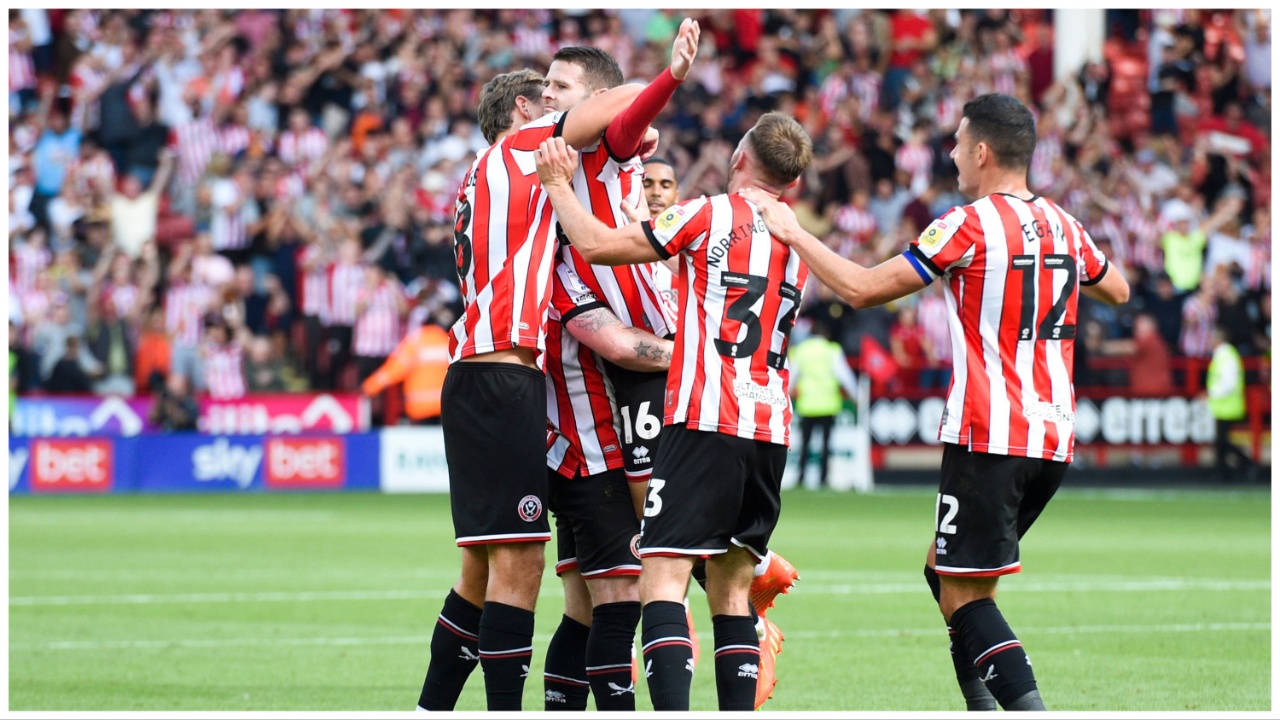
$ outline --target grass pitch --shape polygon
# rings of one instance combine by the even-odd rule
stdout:
[[[11,710],[200,711],[204,710],[385,711],[413,709],[427,663],[430,632],[457,565],[446,496],[264,495],[228,496],[11,497],[10,502],[9,702]],[[1108,493],[1066,489],[1022,543],[1023,574],[1002,580],[1001,607],[1033,659],[1042,693],[1050,709],[1082,711],[1238,711],[1271,709],[1270,492],[1198,492]],[[779,685],[766,711],[962,711],[949,660],[945,629],[919,572],[931,534],[934,494],[921,488],[866,496],[789,490],[773,546],[797,565],[803,580],[769,612],[788,637],[778,663]],[[542,710],[541,656],[561,614],[559,583],[548,570],[538,610],[534,665],[525,692],[525,709]],[[691,694],[694,709],[715,709],[709,616],[699,590],[694,592],[695,623],[704,651]],[[484,709],[483,679],[477,671],[465,689],[458,710]],[[636,698],[641,709],[650,708],[642,680]]]

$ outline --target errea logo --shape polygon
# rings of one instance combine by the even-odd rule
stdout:
[[[942,537],[938,537],[935,544],[936,548],[935,553],[937,555],[946,555],[946,549],[947,543],[946,539]]]
[[[637,446],[633,449],[632,453],[634,460],[637,464],[647,464],[651,462],[648,448],[641,446]]]
[[[758,679],[758,665],[750,663],[744,663],[738,667],[738,677]]]

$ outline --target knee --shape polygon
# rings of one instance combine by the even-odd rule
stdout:
[[[638,576],[603,578],[587,581],[593,606],[624,602],[637,602],[640,598]]]
[[[516,544],[489,546],[489,572],[491,576],[509,583],[532,582],[540,584],[545,565],[545,549],[542,543],[514,543]]]

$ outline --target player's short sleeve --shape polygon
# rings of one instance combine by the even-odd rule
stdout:
[[[661,258],[667,259],[683,251],[694,247],[706,237],[710,229],[712,204],[706,196],[673,205],[657,217],[642,224],[645,234]]]
[[[543,116],[521,127],[517,132],[510,136],[509,143],[510,150],[529,152],[536,151],[542,142],[553,137],[559,137],[562,133],[567,112],[554,112]]]
[[[1109,264],[1103,253],[1099,250],[1091,237],[1077,221],[1075,227],[1078,240],[1077,254],[1078,262],[1078,274],[1081,286],[1089,286],[1099,283],[1108,270]]]
[[[967,266],[973,258],[975,241],[981,236],[980,222],[976,215],[971,215],[963,208],[957,207],[932,222],[909,246],[904,255],[926,284],[955,269]]]
[[[584,282],[569,263],[558,262],[553,280],[552,305],[551,312],[553,316],[557,316],[561,323],[566,323],[579,314],[598,307],[608,307],[596,292]]]

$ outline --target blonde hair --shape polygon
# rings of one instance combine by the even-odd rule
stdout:
[[[509,129],[511,125],[511,114],[516,106],[516,98],[522,96],[536,101],[540,98],[545,84],[543,76],[529,68],[498,75],[485,84],[480,95],[477,117],[482,132],[487,142],[492,144],[501,133]]]
[[[812,160],[812,142],[805,130],[794,118],[779,112],[771,112],[762,116],[748,134],[748,144],[755,159],[759,164],[765,179],[781,187],[787,186],[801,175]]]

